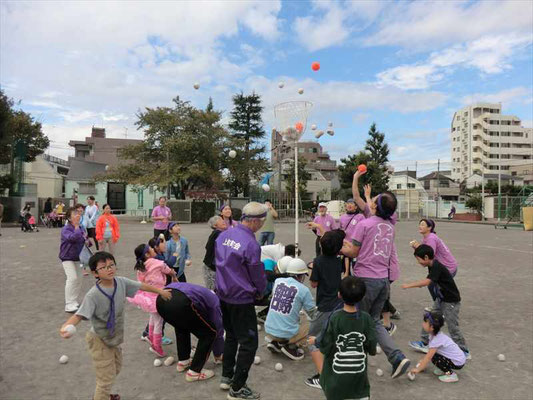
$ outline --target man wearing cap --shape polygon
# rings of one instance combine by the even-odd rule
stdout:
[[[362,213],[356,213],[357,207],[354,199],[350,197],[345,203],[346,213],[341,216],[339,224],[339,228],[345,232],[345,239],[351,241],[356,226],[359,221],[366,219]],[[345,268],[345,275],[349,275],[350,270],[354,259],[343,256],[344,260],[343,264]]]
[[[271,336],[272,340],[266,347],[273,353],[282,353],[292,360],[302,360],[305,354],[298,348],[306,343],[306,339],[309,329],[308,319],[304,317],[300,323],[300,312],[302,309],[311,317],[313,317],[316,309],[315,302],[308,287],[303,284],[307,275],[307,265],[302,259],[292,258],[288,264],[286,271],[287,277],[277,279],[272,292],[272,299],[270,304],[270,308],[265,325],[265,330],[267,334]]]
[[[261,262],[261,249],[255,237],[255,233],[261,229],[267,214],[267,208],[262,204],[255,202],[250,202],[242,210],[241,223],[234,227],[223,232],[218,236],[215,247],[216,281],[217,294],[220,299],[224,328],[226,332],[223,367],[220,389],[229,390],[228,398],[237,399],[260,399],[260,394],[251,390],[246,384],[250,368],[253,363],[258,345],[257,320],[254,304],[256,300],[260,299],[266,287],[266,279],[263,266]]]
[[[322,237],[324,233],[338,228],[337,223],[333,217],[327,213],[327,204],[322,202],[318,206],[318,214],[311,223],[307,224],[309,228],[313,229],[313,231],[317,236],[315,246],[316,255],[317,257],[321,254],[320,243],[320,237]]]

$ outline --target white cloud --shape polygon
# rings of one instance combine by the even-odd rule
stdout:
[[[528,104],[531,100],[533,96],[532,88],[520,87],[512,88],[493,93],[475,93],[465,96],[461,99],[461,104],[466,105],[477,102],[498,103],[502,103],[504,106],[507,105],[519,103],[524,104]]]
[[[485,74],[495,74],[511,68],[509,61],[511,57],[530,46],[533,39],[531,35],[508,34],[497,36],[487,36],[468,43],[456,45],[441,51],[433,52],[426,61],[409,65],[403,65],[385,70],[377,74],[378,81],[384,85],[390,85],[405,89],[425,89],[438,82],[457,68],[474,68]]]
[[[350,35],[350,28],[345,25],[345,20],[348,16],[343,9],[338,6],[336,2],[316,2],[314,8],[319,10],[320,16],[315,16],[297,17],[294,22],[294,30],[297,36],[297,40],[309,50],[314,51],[332,46],[341,44]]]
[[[366,113],[356,113],[358,114],[354,115],[353,120],[358,123],[362,123],[366,121],[367,121],[370,116],[370,114]]]
[[[473,41],[488,35],[500,35],[518,32],[531,35],[531,27],[533,23],[533,1],[508,0],[506,1],[485,1],[471,2],[463,1],[401,2],[391,3],[380,16],[379,25],[374,33],[365,39],[366,45],[392,45],[401,46],[409,50],[426,50],[459,42]]]

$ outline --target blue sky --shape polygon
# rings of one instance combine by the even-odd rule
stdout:
[[[446,1],[442,2],[374,1],[289,2],[271,1],[207,2],[45,2],[0,2],[0,85],[9,96],[21,101],[20,106],[41,121],[52,143],[49,153],[63,157],[69,155],[68,140],[89,136],[92,125],[105,126],[110,137],[143,137],[134,127],[136,110],[148,106],[167,106],[176,94],[203,108],[211,95],[217,109],[230,111],[232,94],[241,90],[248,93],[254,90],[263,97],[265,126],[268,133],[274,124],[273,105],[290,100],[308,100],[315,104],[309,121],[325,129],[328,121],[334,122],[335,137],[323,136],[319,142],[336,160],[360,150],[364,145],[369,125],[375,121],[391,147],[391,162],[397,169],[414,168],[416,160],[421,174],[436,168],[436,160],[441,158],[445,169],[450,158],[449,128],[453,112],[472,101],[502,102],[504,112],[519,116],[527,127],[532,125],[533,109],[533,2],[521,1]],[[310,67],[313,60],[321,63],[321,71],[313,72]],[[193,82],[201,82],[200,91],[193,90]],[[302,96],[296,92],[301,86],[306,91]],[[279,81],[286,83],[282,90],[277,85]],[[304,139],[314,139],[308,131]]]

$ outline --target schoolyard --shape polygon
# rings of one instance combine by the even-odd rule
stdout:
[[[383,354],[371,358],[369,369],[372,399],[533,399],[533,233],[519,230],[495,230],[493,226],[440,222],[436,229],[460,263],[456,280],[462,296],[461,326],[473,358],[459,373],[460,382],[452,384],[442,384],[430,371],[420,374],[413,383],[403,376],[395,380],[390,379],[390,367]],[[3,228],[0,243],[0,399],[19,399],[52,400],[91,399],[94,386],[94,375],[84,339],[89,323],[83,322],[78,327],[78,333],[70,340],[61,339],[57,331],[70,314],[64,313],[64,272],[58,259],[59,229],[42,229],[37,233],[22,233],[19,228]],[[155,368],[147,344],[139,339],[148,315],[128,304],[126,310],[124,365],[113,392],[121,394],[123,400],[144,399],[225,399],[227,394],[218,388],[221,366],[213,367],[212,358],[205,367],[215,369],[217,376],[208,382],[186,383],[183,375],[176,372],[175,366]],[[407,348],[408,341],[416,339],[419,332],[423,308],[431,303],[426,289],[401,290],[400,283],[425,277],[425,271],[417,265],[408,244],[411,239],[419,239],[416,221],[398,222],[396,240],[401,266],[401,279],[392,286],[392,301],[401,313],[402,319],[397,322],[398,330],[394,336],[396,342],[415,365],[421,355]],[[303,380],[315,373],[310,357],[298,362],[270,354],[265,346],[263,329],[260,333],[260,347],[257,354],[262,358],[261,365],[253,365],[248,384],[261,393],[263,399],[324,399],[322,391],[305,386]],[[151,224],[128,223],[122,225],[122,236],[116,251],[118,274],[135,279],[133,249],[138,244],[147,241],[152,232]],[[209,230],[205,223],[182,226],[183,236],[188,238],[194,262],[186,271],[189,282],[203,284],[201,263]],[[314,255],[314,235],[302,226],[300,243],[305,261],[311,261]],[[293,224],[277,224],[276,242],[293,243]],[[83,294],[95,283],[92,276],[85,276]],[[62,365],[57,361],[63,353],[69,356],[69,364]],[[176,356],[175,344],[164,347],[170,355]],[[276,372],[273,365],[282,361],[284,368],[282,372]],[[168,325],[165,334],[175,340],[173,329]],[[377,377],[376,368],[382,368],[385,376]],[[497,361],[500,353],[506,356],[506,362]]]

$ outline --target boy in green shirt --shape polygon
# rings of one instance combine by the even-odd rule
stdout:
[[[322,372],[320,376],[320,384],[328,400],[355,399],[368,399],[370,394],[370,387],[367,374],[367,355],[375,355],[377,341],[374,321],[367,312],[357,310],[356,306],[364,297],[366,290],[364,281],[351,275],[343,279],[340,285],[339,293],[344,303],[343,309],[337,311],[331,316],[326,330],[322,338],[310,338],[311,342],[315,341],[324,357],[324,363]]]

